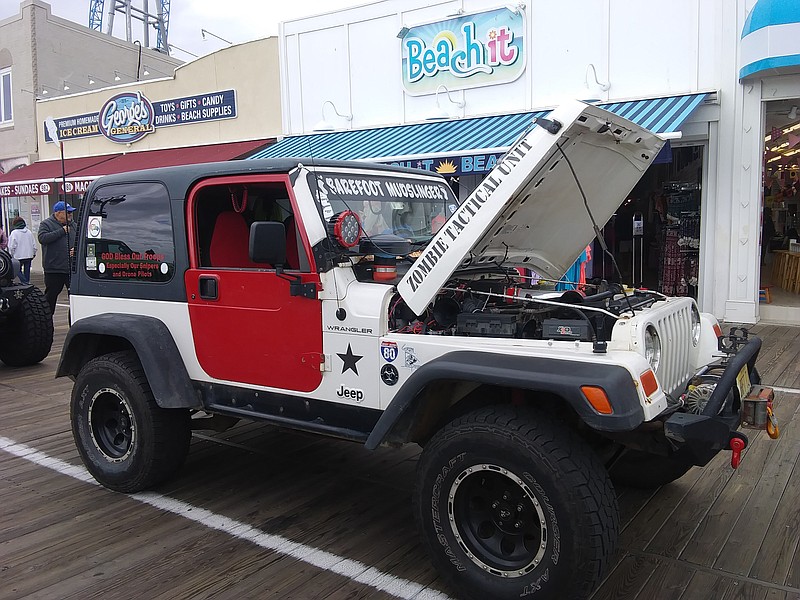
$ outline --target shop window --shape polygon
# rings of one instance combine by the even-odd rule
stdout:
[[[158,183],[136,183],[104,186],[95,191],[84,222],[77,224],[86,234],[86,249],[82,252],[83,267],[90,278],[111,281],[166,282],[173,277],[175,270],[175,254],[169,196],[164,186]]]
[[[701,243],[701,194],[703,146],[673,147],[664,160],[657,160],[648,170],[602,231],[605,243],[613,254],[622,275],[616,273],[611,261],[597,243],[592,249],[592,260],[587,270],[587,277],[614,280],[620,277],[622,282],[657,290],[667,295],[697,297],[699,282],[699,262]]]
[[[8,125],[13,124],[12,89],[11,68],[0,69],[0,125]]]

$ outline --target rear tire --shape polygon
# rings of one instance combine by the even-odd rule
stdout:
[[[436,433],[424,449],[418,467],[414,506],[422,539],[442,577],[463,597],[477,600],[527,597],[535,593],[536,600],[575,600],[587,598],[598,583],[613,553],[618,531],[618,512],[615,492],[601,462],[573,431],[544,414],[519,407],[486,407],[456,419]]]
[[[75,381],[71,401],[71,421],[74,440],[85,465],[98,482],[113,490],[129,493],[147,489],[167,479],[181,467],[187,455],[191,436],[189,409],[163,409],[157,405],[141,365],[135,353],[126,351],[101,356],[89,361],[80,371]]]
[[[0,361],[11,367],[19,367],[32,365],[41,362],[50,352],[53,341],[53,322],[49,305],[44,295],[39,288],[33,287],[22,300],[18,309],[12,314],[7,316],[0,335]]]

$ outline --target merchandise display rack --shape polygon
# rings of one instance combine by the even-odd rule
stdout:
[[[700,192],[698,184],[682,182],[669,182],[664,185],[663,190],[667,198],[667,217],[660,242],[662,250],[659,266],[659,288],[661,292],[668,295],[697,297],[699,266],[700,228]]]

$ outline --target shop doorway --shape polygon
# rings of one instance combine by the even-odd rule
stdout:
[[[790,313],[800,308],[800,246],[798,208],[799,189],[798,182],[798,163],[800,159],[800,97],[781,100],[765,102],[765,130],[762,167],[762,203],[760,280],[760,313],[763,320],[786,321]]]
[[[666,147],[602,231],[607,246],[616,259],[621,275],[614,273],[612,261],[603,254],[599,242],[594,242],[590,272],[588,276],[656,290],[671,296],[689,296],[697,298],[698,291],[701,238],[701,209],[704,145],[687,145]]]

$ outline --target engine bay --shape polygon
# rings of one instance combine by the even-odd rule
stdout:
[[[388,319],[390,332],[426,335],[449,335],[496,338],[543,339],[594,342],[604,342],[610,339],[614,323],[621,316],[647,307],[663,297],[658,293],[644,290],[624,291],[621,286],[603,281],[586,286],[594,292],[587,295],[577,290],[558,291],[529,283],[532,278],[519,275],[516,269],[496,269],[493,273],[460,272],[445,285],[423,315],[416,315],[407,306],[399,294],[395,294],[389,305]]]

